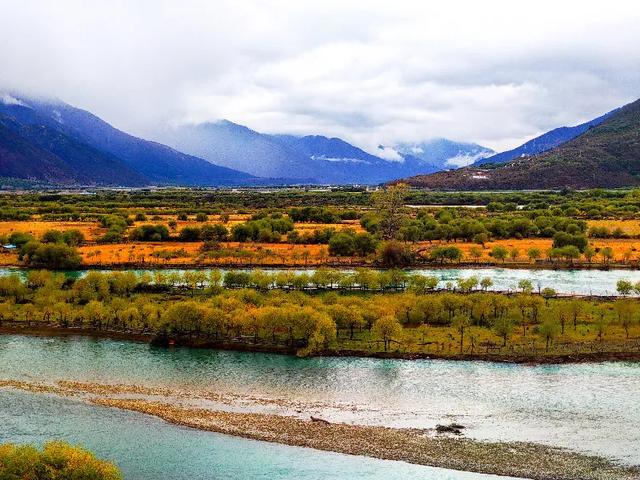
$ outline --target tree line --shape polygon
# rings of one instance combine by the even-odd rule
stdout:
[[[532,341],[545,351],[551,351],[557,339],[570,338],[575,342],[602,341],[612,332],[620,330],[627,339],[635,331],[639,318],[638,300],[629,298],[607,301],[556,298],[553,291],[543,291],[543,295],[533,295],[531,284],[523,282],[519,293],[511,296],[474,290],[475,280],[461,280],[457,291],[431,292],[432,285],[413,285],[406,291],[367,292],[320,290],[269,290],[269,280],[261,279],[260,272],[252,277],[256,288],[236,288],[237,277],[222,276],[217,270],[208,275],[183,277],[190,285],[172,284],[171,273],[157,272],[168,277],[139,276],[131,272],[89,273],[77,281],[49,271],[31,271],[23,281],[18,275],[0,277],[0,325],[9,322],[30,326],[82,327],[97,330],[153,335],[160,338],[204,339],[212,342],[285,347],[304,355],[316,352],[349,348],[364,351],[386,351],[398,345],[411,345],[414,349],[431,344],[442,349],[454,342],[458,353],[465,353],[481,347],[507,348],[516,338],[520,343]],[[322,280],[328,287],[338,280],[329,276]],[[404,280],[399,278],[393,281],[398,285]]]

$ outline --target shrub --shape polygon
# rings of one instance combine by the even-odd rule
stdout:
[[[169,232],[166,226],[160,224],[158,225],[151,225],[147,224],[136,228],[130,233],[129,238],[133,241],[165,241],[169,239]]]
[[[185,242],[192,242],[199,241],[201,237],[202,230],[198,227],[185,227],[180,231],[179,236],[179,240]]]
[[[329,242],[329,254],[333,256],[351,256],[355,254],[356,249],[354,236],[344,232],[340,232],[332,236]]]
[[[401,243],[394,241],[385,242],[379,252],[380,261],[383,266],[391,268],[400,268],[408,266],[412,264],[414,260],[413,252]]]
[[[53,244],[44,244],[36,241],[32,241],[23,246],[20,252],[20,259],[24,261],[27,266],[37,268],[44,268],[56,270],[75,269],[81,264],[81,258],[76,249],[68,245],[59,243]]]
[[[116,466],[108,462],[98,459],[91,453],[79,447],[75,447],[63,442],[49,442],[40,450],[33,446],[21,446],[10,444],[0,445],[0,479],[27,479],[50,480],[59,479],[88,480],[119,480],[123,478]]]

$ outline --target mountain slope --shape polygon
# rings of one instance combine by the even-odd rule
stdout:
[[[257,176],[284,179],[286,183],[298,182],[332,184],[377,184],[406,176],[437,171],[451,158],[466,155],[473,160],[479,155],[487,155],[495,152],[476,145],[451,142],[443,139],[423,143],[423,158],[409,152],[401,156],[401,161],[390,161],[368,153],[339,138],[333,138],[317,135],[304,136],[263,134],[226,120],[195,125],[185,125],[161,132],[158,139],[178,149],[206,159],[217,164],[245,171]]]
[[[0,177],[8,177],[44,181],[53,183],[93,185],[100,184],[114,186],[119,185],[140,186],[146,183],[144,177],[131,169],[116,157],[97,150],[45,125],[25,125],[6,115],[0,113]]]
[[[640,99],[615,111],[599,125],[594,127],[572,140],[556,148],[536,156],[519,159],[504,164],[479,167],[472,166],[455,171],[443,172],[409,178],[403,181],[413,186],[425,188],[466,190],[521,189],[536,189],[569,187],[574,188],[609,188],[640,185]]]
[[[288,148],[276,139],[272,138],[245,127],[226,120],[216,122],[210,122],[194,125],[185,125],[161,132],[161,141],[178,149],[205,159],[216,164],[244,171],[256,176],[274,178],[286,178],[313,181],[314,171],[307,163],[307,157]]]
[[[23,133],[38,126],[51,134],[46,150],[54,153],[63,161],[71,161],[68,150],[57,144],[64,139],[72,139],[76,145],[84,145],[85,150],[101,155],[118,163],[120,171],[124,174],[130,172],[135,174],[136,180],[123,175],[116,176],[115,181],[119,176],[123,178],[119,184],[128,185],[151,184],[208,185],[235,184],[254,180],[249,174],[214,165],[202,159],[179,152],[162,144],[141,139],[120,131],[89,112],[75,108],[62,102],[19,97],[5,95],[0,103],[0,114],[13,119],[15,123],[24,126]],[[90,161],[86,160],[84,165],[80,165],[86,177],[94,179],[91,183],[104,184],[113,184],[112,179],[105,177],[103,171],[94,168]],[[79,158],[72,161],[78,164]],[[30,141],[35,141],[31,135]]]
[[[539,154],[561,145],[584,133],[591,128],[597,126],[618,110],[613,110],[611,112],[579,125],[571,127],[559,127],[535,138],[514,149],[496,154],[479,160],[473,164],[477,166],[492,163],[504,163],[508,161],[523,157]]]

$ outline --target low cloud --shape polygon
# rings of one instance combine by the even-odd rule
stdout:
[[[421,1],[369,2],[331,0],[317,4],[289,0],[271,1],[191,0],[87,2],[74,0],[16,2],[0,0],[0,87],[57,97],[95,113],[122,129],[149,136],[168,123],[199,122],[226,118],[264,132],[339,136],[375,154],[393,158],[392,150],[378,150],[379,144],[415,143],[437,137],[473,142],[498,150],[509,148],[556,126],[580,123],[640,96],[640,10],[633,2],[615,2],[603,9],[600,1],[481,2],[453,0],[439,5]]]

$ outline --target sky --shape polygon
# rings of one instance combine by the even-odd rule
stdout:
[[[53,96],[94,113],[121,129],[149,138],[167,125],[204,122],[225,118],[262,132],[338,136],[375,154],[379,144],[412,143],[438,137],[478,143],[499,151],[510,148],[557,126],[578,124],[640,97],[640,6],[634,1],[467,1],[235,0],[110,0],[0,0],[0,87],[34,95]]]

